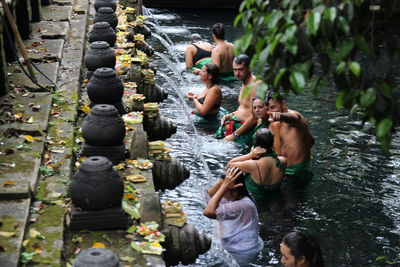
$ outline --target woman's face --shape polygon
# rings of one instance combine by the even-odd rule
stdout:
[[[204,66],[201,71],[199,75],[200,76],[200,80],[204,82],[205,82],[209,80],[211,75],[209,74],[208,74],[206,66]]]
[[[281,262],[284,267],[296,267],[297,265],[295,258],[291,253],[290,248],[288,247],[283,243],[281,243],[280,246],[281,258]]]
[[[255,99],[253,102],[253,109],[254,115],[255,115],[257,119],[261,119],[267,116],[268,112],[267,114],[268,110],[267,107],[261,99]]]

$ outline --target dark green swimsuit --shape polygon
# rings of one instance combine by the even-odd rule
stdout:
[[[273,192],[279,191],[281,184],[281,182],[277,183],[273,185],[267,185],[257,184],[251,176],[250,174],[247,174],[245,180],[245,184],[248,191],[251,192],[256,201],[260,201],[264,199],[270,194]],[[272,152],[264,154],[262,157],[271,157],[275,159],[276,163],[276,167],[281,168],[280,160],[279,159],[275,152],[272,151]],[[259,173],[260,178],[261,180],[261,173],[258,165],[257,162],[256,162]]]

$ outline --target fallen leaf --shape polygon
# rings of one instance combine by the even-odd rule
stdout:
[[[103,243],[97,242],[93,244],[92,247],[95,248],[106,248],[106,247]]]
[[[29,135],[25,135],[24,137],[26,142],[27,141],[28,143],[32,143],[34,140],[34,138],[33,137]]]
[[[49,198],[58,198],[62,196],[62,193],[53,192],[47,196],[51,197]]]
[[[14,152],[14,150],[12,149],[7,149],[4,151],[5,155],[13,154]]]
[[[2,184],[6,187],[11,186],[15,186],[17,183],[13,181],[6,181]]]
[[[83,237],[81,236],[79,236],[72,239],[73,244],[74,243],[82,243],[83,241]]]
[[[16,234],[17,233],[13,232],[0,231],[0,236],[6,237],[9,238],[15,236]]]
[[[22,244],[23,247],[27,247],[27,246],[30,241],[30,239],[27,239],[23,241]]]
[[[52,151],[50,152],[57,154],[64,153],[64,150],[60,149],[54,149],[49,151]]]
[[[42,234],[38,231],[32,228],[32,229],[29,230],[29,233],[30,237],[35,238],[41,239],[45,239],[45,237],[41,235]]]
[[[125,262],[132,262],[136,259],[135,258],[127,256],[123,257],[120,257],[121,260]]]
[[[32,116],[25,122],[29,123],[33,123],[34,122],[34,118]]]
[[[76,248],[74,252],[74,255],[76,255],[80,253],[81,249],[80,248]]]

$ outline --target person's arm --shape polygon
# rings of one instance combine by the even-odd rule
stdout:
[[[232,167],[229,165],[232,163],[238,162],[241,162],[253,159],[258,158],[267,151],[266,150],[266,149],[259,147],[255,147],[247,154],[237,157],[233,159],[228,162],[228,168]]]
[[[208,191],[207,189],[207,192],[210,197],[214,196],[214,195],[218,190],[222,184],[223,183],[223,179],[219,179]]]
[[[269,120],[270,122],[277,121],[281,121],[290,124],[295,124],[301,121],[302,117],[300,114],[300,113],[293,111],[289,111],[287,112],[282,113],[280,112],[269,112]]]
[[[269,130],[273,133],[274,137],[274,141],[273,145],[274,151],[275,151],[277,155],[282,155],[281,143],[280,136],[281,123],[279,122],[271,122],[269,126]]]
[[[219,86],[218,85],[214,85],[207,94],[207,95],[203,104],[200,103],[197,98],[194,98],[193,101],[197,110],[200,114],[201,116],[205,116],[209,114],[209,113],[218,102],[220,102]]]
[[[248,160],[240,162],[235,162],[231,163],[230,167],[235,167],[242,171],[243,172],[247,173],[251,173],[257,166],[256,167],[256,162],[254,160],[250,159],[251,160]]]
[[[193,59],[193,46],[191,45],[189,45],[186,50],[186,61],[185,59],[186,64],[186,68],[189,69],[193,67],[194,66]]]
[[[220,67],[221,62],[220,59],[220,54],[218,50],[219,49],[214,48],[212,51],[211,58],[213,64],[214,62],[215,66],[216,64],[219,69]]]
[[[241,171],[238,169],[229,169],[226,176],[221,185],[213,196],[207,204],[203,212],[204,216],[214,219],[216,218],[216,212],[218,207],[221,200],[225,194],[229,189],[233,189],[244,185],[242,184],[234,184],[235,180],[241,175]]]
[[[224,140],[233,141],[239,136],[246,133],[248,131],[254,127],[257,123],[257,117],[256,119],[253,115],[245,121],[234,133],[225,137]]]

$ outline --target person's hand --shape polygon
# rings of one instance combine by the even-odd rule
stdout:
[[[268,112],[269,117],[268,121],[269,119],[269,122],[278,121],[280,121],[281,117],[281,112]]]
[[[237,188],[244,185],[242,183],[236,184],[235,183],[236,179],[243,173],[238,168],[234,167],[227,169],[227,173],[223,182],[221,186],[225,187],[228,189],[232,189]]]
[[[229,141],[235,141],[235,136],[232,134],[229,135],[224,138],[224,140]]]
[[[230,114],[224,115],[221,119],[221,124],[224,124],[225,121],[230,119],[232,117],[233,113],[228,113]]]
[[[267,150],[264,148],[257,146],[258,147],[254,147],[251,151],[250,154],[251,158],[259,158],[265,153],[266,153]]]
[[[190,92],[188,94],[187,92],[187,97],[190,101],[194,101],[192,100],[197,99],[197,95],[191,92]]]

